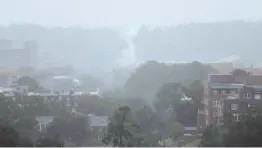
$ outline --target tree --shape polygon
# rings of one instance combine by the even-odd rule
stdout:
[[[104,83],[102,81],[95,77],[89,74],[83,74],[85,75],[81,75],[79,78],[79,79],[81,83],[78,89],[82,90],[83,91],[91,91],[89,92],[95,91],[98,89],[96,88],[102,89],[104,87]]]
[[[199,80],[195,80],[194,82],[190,84],[188,88],[184,87],[183,90],[183,91],[187,97],[191,98],[199,109],[201,108],[202,109],[201,107],[203,107],[202,103],[203,99],[204,91],[204,87],[201,81]]]
[[[233,76],[249,76],[250,74],[244,70],[239,69],[235,69],[232,73]]]
[[[12,128],[8,126],[2,125],[0,127],[0,146],[3,147],[16,147],[18,145],[19,141],[19,134]]]
[[[32,141],[29,139],[24,137],[20,137],[20,136],[15,129],[8,125],[1,123],[0,128],[0,146],[3,147],[32,147],[34,145]]]
[[[134,140],[133,133],[134,132],[137,130],[137,125],[133,123],[132,122],[130,118],[131,114],[130,109],[128,106],[124,106],[122,107],[118,107],[120,108],[116,111],[114,113],[111,119],[109,125],[108,123],[108,128],[107,135],[103,138],[103,142],[107,145],[118,146],[118,147],[129,146],[136,146],[138,143]]]
[[[180,105],[182,96],[182,89],[181,91],[182,85],[179,83],[167,83],[162,86],[156,95],[157,99],[157,102],[156,100],[155,104],[157,111],[163,113],[168,111],[166,110],[170,107],[175,111],[173,112],[177,112],[178,109]]]
[[[18,85],[21,86],[28,86],[28,90],[30,91],[35,90],[39,88],[39,86],[38,82],[34,79],[28,76],[24,76],[18,79]]]
[[[207,147],[223,147],[224,145],[223,133],[224,129],[220,126],[216,126],[212,125],[208,127],[204,131],[202,140],[201,145]]]
[[[172,139],[176,141],[178,138],[182,136],[184,131],[184,127],[181,123],[177,122],[175,122],[171,124],[169,128],[170,130],[169,129],[170,133],[169,131],[169,136],[173,138]]]
[[[261,139],[262,133],[262,116],[260,111],[252,109],[247,112],[247,113],[242,115],[240,121],[229,121],[225,122],[223,126],[211,126],[207,128],[204,132],[202,140],[202,146],[206,146],[210,147],[217,146],[223,147],[221,146],[230,147],[261,147],[262,145]]]
[[[89,125],[88,122],[87,118],[83,116],[73,116],[69,115],[65,116],[55,117],[51,125],[48,127],[47,132],[47,136],[50,137],[54,137],[58,135],[61,135],[61,138],[66,140],[70,139],[78,146],[83,146],[83,145],[88,138],[88,137],[90,134],[90,132],[88,126]]]
[[[40,138],[36,140],[35,145],[37,147],[62,147],[64,146],[64,142],[59,139],[59,136],[55,136],[57,137],[50,138],[44,137],[40,137]]]
[[[129,78],[126,83],[125,87],[125,91],[128,95],[137,97],[138,96],[145,99],[150,101],[151,103],[153,99],[154,99],[156,94],[163,85],[170,83],[179,83],[187,86],[197,80],[204,81],[202,80],[207,80],[208,76],[208,74],[215,71],[212,67],[202,64],[198,62],[194,62],[186,64],[171,64],[159,63],[155,61],[148,61],[148,62],[141,64]]]

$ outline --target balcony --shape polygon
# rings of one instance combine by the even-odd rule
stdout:
[[[212,97],[217,98],[231,99],[239,99],[239,94],[213,94]]]
[[[224,99],[232,100],[237,99],[239,99],[239,94],[231,94],[226,97]]]

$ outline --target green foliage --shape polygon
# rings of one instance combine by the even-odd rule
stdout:
[[[63,147],[63,141],[59,140],[59,137],[55,137],[51,139],[47,138],[41,138],[34,142],[29,139],[24,137],[20,137],[20,136],[15,129],[7,125],[2,125],[1,123],[0,128],[0,146],[3,147],[31,147],[35,146],[40,147],[52,147],[50,146],[57,147]]]
[[[114,110],[118,108],[120,106],[126,106],[124,105],[130,106],[131,109],[135,111],[139,109],[144,107],[145,104],[147,104],[143,99],[139,98],[126,98],[128,97],[122,98],[113,98],[105,96],[102,98],[95,96],[90,96],[86,95],[88,96],[83,96],[79,97],[79,104],[77,108],[75,109],[79,112],[84,113],[86,114],[91,113],[95,115],[102,116],[111,116]]]
[[[171,138],[172,136],[172,139],[176,140],[183,135],[184,130],[184,126],[180,123],[179,122],[175,122],[171,124],[169,128],[169,134]]]
[[[224,130],[223,128],[219,126],[215,126],[211,125],[212,126],[207,127],[204,132],[203,135],[203,139],[201,143],[202,146],[211,147],[220,147],[224,146],[223,139],[223,130]]]
[[[156,109],[159,110],[157,111],[162,113],[165,112],[170,107],[176,112],[179,106],[180,106],[182,95],[182,90],[181,92],[182,85],[178,83],[167,83],[169,84],[165,84],[161,87],[156,96],[157,96],[157,101],[155,103]]]
[[[262,134],[262,118],[261,113],[260,113],[252,111],[247,113],[247,114],[242,116],[242,120],[237,122],[233,121],[225,122],[223,126],[211,126],[209,127],[205,130],[203,135],[202,146],[207,146],[211,147],[215,146],[236,147],[258,147],[262,146],[261,138]]]
[[[233,76],[249,76],[249,73],[244,70],[239,69],[235,69],[232,73]]]
[[[8,126],[2,125],[0,127],[0,146],[3,147],[14,147],[18,145],[19,141],[19,134],[12,128]]]
[[[70,116],[66,116],[56,117],[47,130],[47,134],[49,137],[53,137],[57,135],[60,135],[62,139],[70,139],[78,146],[82,146],[87,139],[90,133],[89,129],[88,128],[88,121],[86,117],[78,116],[74,116],[68,115]]]
[[[186,96],[192,99],[193,99],[194,103],[199,107],[201,107],[200,104],[201,106],[201,101],[203,101],[204,89],[204,87],[201,81],[199,80],[194,80],[196,81],[192,81],[194,82],[190,84],[188,88],[186,87],[183,88],[183,92],[184,92]]]
[[[138,132],[138,128],[140,128],[135,124],[133,122],[131,116],[131,111],[129,107],[127,106],[121,106],[123,107],[119,107],[119,109],[115,111],[113,115],[110,120],[110,122],[108,125],[108,130],[106,135],[103,139],[103,142],[108,145],[119,146],[136,146],[141,143],[141,139],[136,136],[133,136],[134,134]]]
[[[28,86],[28,90],[30,91],[35,90],[39,88],[39,86],[38,82],[34,79],[28,76],[24,76],[20,78],[19,78],[17,83],[18,83],[19,86]]]
[[[138,96],[152,101],[158,91],[164,84],[173,83],[180,83],[183,85],[187,86],[191,84],[195,81],[198,80],[203,81],[201,80],[206,80],[208,77],[208,73],[216,71],[214,69],[209,66],[205,65],[202,64],[198,62],[194,62],[187,64],[174,64],[170,65],[162,63],[159,63],[155,61],[150,61],[143,64],[141,64],[131,76],[128,80],[125,86],[126,93],[131,96]]]
[[[96,91],[97,88],[102,89],[104,86],[103,82],[97,78],[89,74],[86,74],[79,76],[79,79],[81,83],[81,84],[78,89],[82,91],[90,92],[95,91]]]
[[[35,146],[38,147],[62,147],[64,146],[64,142],[59,139],[59,136],[57,136],[52,138],[42,137],[36,140]]]
[[[134,40],[134,43],[136,47],[136,58],[142,61],[150,59],[154,59],[160,61],[181,61],[179,60],[188,61],[200,59],[204,61],[210,61],[226,56],[234,55],[236,52],[238,56],[243,57],[241,62],[246,63],[254,64],[255,63],[260,63],[260,59],[261,51],[261,43],[260,41],[261,35],[259,31],[262,27],[262,22],[233,21],[228,22],[204,23],[189,23],[186,25],[181,25],[166,27],[157,27],[153,29],[145,27],[141,27],[140,30]]]

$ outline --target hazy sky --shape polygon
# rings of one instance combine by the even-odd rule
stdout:
[[[146,24],[157,25],[164,25],[185,23],[192,22],[210,22],[215,21],[242,20],[250,20],[254,21],[258,20],[262,20],[262,0],[0,0],[0,24],[21,23],[33,23],[54,26],[72,26],[79,25],[83,26],[94,25],[120,25],[130,26]]]

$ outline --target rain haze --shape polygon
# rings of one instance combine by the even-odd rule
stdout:
[[[157,25],[175,25],[183,23],[200,22],[213,22],[239,20],[247,20],[252,21],[261,20],[262,14],[260,8],[261,0],[252,0],[248,1],[244,0],[196,0],[150,0],[129,0],[125,1],[119,0],[112,0],[108,1],[104,0],[74,0],[76,1],[68,0],[40,0],[36,1],[32,0],[9,0],[7,1],[1,1],[0,12],[1,19],[0,21],[2,24],[21,23],[32,23],[50,26],[81,26],[85,27],[90,26],[124,26]]]
[[[212,147],[243,146],[261,147],[262,125],[262,0],[0,0],[0,147],[89,147],[102,146],[125,147]]]

